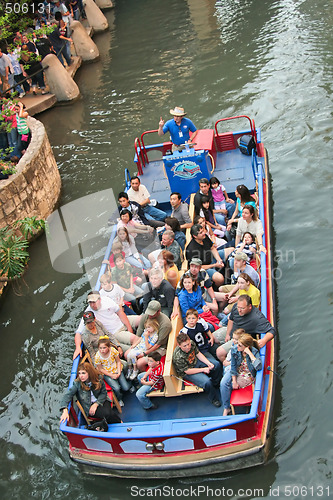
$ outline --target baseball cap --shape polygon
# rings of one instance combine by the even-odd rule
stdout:
[[[161,305],[158,301],[154,300],[153,300],[149,302],[146,310],[145,313],[149,315],[153,315],[157,313],[157,312],[161,310]]]
[[[86,324],[94,321],[95,320],[95,316],[93,312],[91,311],[86,311],[83,315],[84,324]]]

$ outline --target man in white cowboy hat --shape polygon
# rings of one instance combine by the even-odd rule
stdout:
[[[163,136],[167,132],[171,133],[170,134],[173,145],[172,149],[173,151],[177,149],[177,147],[188,142],[193,142],[198,132],[195,126],[191,120],[185,117],[186,114],[183,107],[176,107],[170,110],[170,114],[175,118],[169,120],[165,123],[161,116],[158,131],[158,136]],[[192,132],[192,136],[189,135],[190,131]]]

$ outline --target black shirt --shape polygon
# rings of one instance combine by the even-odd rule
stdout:
[[[212,262],[212,258],[213,256],[211,250],[213,243],[207,235],[203,241],[203,245],[200,244],[193,238],[186,248],[186,258],[190,263],[193,258],[199,258],[202,262],[203,265],[210,265]]]

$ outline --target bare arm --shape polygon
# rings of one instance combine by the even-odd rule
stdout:
[[[120,319],[130,333],[133,333],[133,330],[125,313],[122,308],[119,308],[117,314]]]
[[[164,135],[163,128],[163,127],[165,123],[161,116],[160,118],[158,132],[159,137]]]

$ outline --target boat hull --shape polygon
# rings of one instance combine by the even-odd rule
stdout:
[[[209,475],[218,474],[261,465],[265,463],[267,456],[267,446],[260,443],[249,449],[248,448],[230,453],[230,450],[223,454],[219,451],[216,453],[210,451],[208,455],[203,458],[198,458],[195,452],[185,463],[183,458],[180,460],[167,460],[163,457],[163,463],[158,463],[154,458],[149,461],[141,459],[137,459],[131,463],[129,459],[122,459],[93,456],[86,454],[80,450],[70,449],[70,458],[78,464],[83,473],[91,475],[101,475],[114,477],[155,479],[164,478],[177,478],[201,475]]]

